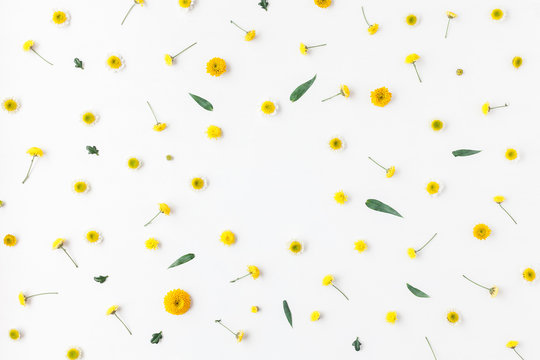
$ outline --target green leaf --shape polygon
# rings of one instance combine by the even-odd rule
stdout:
[[[198,96],[191,93],[188,94],[200,105],[200,106],[206,110],[211,111],[213,111],[213,106],[210,102],[203,98]]]
[[[352,345],[356,351],[360,351],[362,343],[361,345],[361,341],[360,343],[358,336],[355,341],[352,344]]]
[[[369,208],[373,210],[390,214],[400,217],[404,217],[391,207],[385,204],[378,200],[374,199],[368,199],[365,204]]]
[[[452,151],[452,154],[456,157],[461,157],[474,155],[481,152],[483,150],[475,150],[465,149],[462,149],[458,150]]]
[[[162,331],[158,332],[160,333],[156,333],[152,334],[152,337],[150,341],[153,344],[158,344],[160,340],[161,340],[163,336],[162,335]]]
[[[108,277],[109,276],[98,276],[94,277],[94,279],[95,281],[100,283],[104,283]]]
[[[284,312],[288,321],[291,326],[292,328],[293,326],[292,315],[290,309],[286,300],[283,300],[283,306]]]
[[[267,0],[262,0],[257,4],[260,6],[265,10],[267,11],[268,10],[268,6],[269,4]]]
[[[195,255],[191,253],[187,253],[189,254],[184,255],[179,258],[168,267],[168,268],[172,268],[188,262],[195,258]]]
[[[74,59],[75,67],[78,68],[84,69],[83,64],[83,63],[80,59],[76,58]]]
[[[301,98],[312,85],[313,84],[315,80],[317,75],[316,74],[313,78],[297,87],[291,94],[289,99],[293,102],[294,102]]]
[[[418,289],[407,283],[407,287],[410,291],[413,294],[418,297],[424,298],[428,298],[431,297],[422,291]]]
[[[94,146],[86,146],[86,150],[88,151],[88,154],[94,154],[99,156],[99,150]]]

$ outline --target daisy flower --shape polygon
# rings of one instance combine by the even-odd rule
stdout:
[[[163,203],[159,203],[159,210],[157,214],[149,221],[144,225],[145,227],[151,223],[152,223],[154,219],[162,213],[168,216],[170,214],[171,210],[169,206],[167,204]]]
[[[225,73],[227,69],[227,66],[225,60],[216,57],[211,59],[207,62],[206,68],[206,72],[212,76],[218,77]]]
[[[140,168],[142,165],[142,161],[134,157],[132,157],[127,160],[127,164],[128,168],[135,170]]]
[[[333,287],[338,291],[348,300],[350,300],[349,299],[342,290],[341,290],[333,284],[334,279],[335,280],[333,275],[329,274],[330,275],[327,275],[323,278],[322,283],[323,286],[327,286],[331,285]]]
[[[438,132],[444,130],[444,122],[440,120],[436,119],[434,121],[433,119],[430,125],[432,130]]]
[[[233,283],[248,276],[252,276],[253,279],[257,279],[260,275],[260,271],[257,266],[252,265],[248,265],[248,273],[242,276],[230,281],[230,283]]]
[[[6,98],[2,100],[2,109],[8,113],[10,114],[14,114],[15,113],[19,110],[20,106],[20,102],[17,100],[13,98]]]
[[[487,225],[483,224],[477,224],[473,229],[473,236],[478,239],[480,240],[484,240],[486,239],[490,236],[491,232],[490,228]]]
[[[25,177],[22,182],[24,184],[27,180],[29,178],[30,172],[32,168],[34,161],[36,157],[42,157],[44,153],[43,154],[43,150],[37,147],[32,147],[27,150],[27,154],[31,155],[32,156],[29,168]]]
[[[220,236],[220,241],[224,244],[228,246],[229,246],[235,243],[236,241],[236,236],[233,232],[229,230],[224,230]]]
[[[106,312],[106,315],[114,315],[123,325],[129,333],[131,336],[132,334],[132,333],[125,323],[120,318],[117,313],[118,309],[119,311],[119,307],[118,305],[114,305],[110,307],[109,307]]]
[[[299,47],[301,54],[305,55],[307,54],[309,49],[314,48],[325,46],[328,44],[321,44],[312,46],[308,46],[302,43],[300,43],[300,47]]]
[[[120,55],[116,54],[113,54],[109,55],[106,61],[106,64],[109,70],[116,72],[123,70],[125,66],[125,62],[123,58]]]
[[[390,311],[389,313],[388,311],[385,317],[386,322],[393,324],[397,321],[398,317],[397,316],[397,312],[393,311]]]
[[[249,31],[244,29],[234,22],[235,21],[230,20],[230,24],[231,23],[244,32],[245,34],[244,40],[247,41],[251,41],[255,38],[256,34],[255,30],[249,30]]]
[[[515,56],[512,60],[512,65],[517,69],[522,66],[523,60],[520,56]]]
[[[453,309],[449,310],[448,310],[446,314],[446,318],[449,324],[454,325],[455,325],[461,322],[461,317],[457,311]]]
[[[208,138],[211,139],[217,140],[221,138],[223,133],[222,134],[222,130],[220,127],[213,125],[211,125],[207,128],[206,133]]]
[[[369,159],[378,166],[385,170],[386,174],[386,177],[389,178],[393,177],[395,173],[395,166],[390,166],[392,167],[387,168],[381,165],[372,158],[370,157],[367,158]]]
[[[448,20],[445,35],[445,39],[447,38],[450,22],[451,20],[456,18],[457,16],[457,14],[453,12],[449,11],[446,12],[446,13]]]
[[[277,112],[279,107],[278,107],[277,103],[272,100],[268,99],[261,104],[260,110],[263,116],[267,117],[270,116],[274,116]]]
[[[23,50],[26,51],[31,51],[41,58],[44,61],[50,65],[54,65],[53,64],[41,56],[34,48],[35,44],[33,40],[27,40],[23,45]]]
[[[406,64],[412,64],[414,68],[418,78],[419,82],[421,83],[422,81],[419,74],[416,66],[416,62],[420,59],[420,56],[414,53],[413,53],[406,56],[405,61]]]
[[[238,343],[241,342],[245,334],[243,330],[241,330],[237,332],[232,331],[230,328],[223,324],[221,320],[219,319],[220,320],[215,320],[215,323],[218,323],[234,335]]]
[[[430,196],[436,197],[437,196],[441,193],[444,188],[443,184],[438,181],[434,180],[431,180],[426,184],[425,188],[427,192]]]
[[[363,16],[365,21],[368,26],[368,28],[367,30],[370,35],[373,35],[378,31],[379,25],[375,23],[375,24],[372,25],[369,23],[365,14],[363,6],[361,7]]]
[[[496,8],[498,9],[493,9],[490,14],[492,19],[497,21],[502,20],[505,18],[505,12],[501,9],[500,9]]]
[[[322,102],[324,102],[333,98],[340,95],[346,97],[344,98],[348,98],[350,95],[350,91],[347,85],[341,85],[340,87],[340,91],[336,94],[332,96],[322,100]]]
[[[505,197],[500,195],[493,197],[494,200],[501,208],[512,220],[517,226],[517,222],[516,221],[504,207],[502,206],[502,202],[504,202],[505,201]]]
[[[505,158],[510,161],[518,161],[519,159],[519,154],[517,150],[513,148],[507,148],[505,152]]]
[[[376,106],[383,107],[387,105],[391,100],[392,96],[392,92],[391,94],[386,87],[383,87],[376,89],[371,92],[371,102]]]
[[[86,240],[91,243],[101,243],[103,240],[102,234],[99,232],[95,230],[89,230],[85,235]]]
[[[92,111],[85,111],[80,115],[81,121],[85,124],[89,126],[95,125],[95,124],[99,119],[99,115]]]
[[[330,6],[332,2],[332,0],[314,0],[315,5],[316,5],[321,8],[326,8]]]
[[[77,194],[82,194],[86,193],[90,190],[90,186],[86,181],[82,180],[77,180],[72,183],[72,191]]]
[[[296,239],[292,239],[287,245],[287,248],[290,253],[294,255],[298,255],[302,253],[304,250],[304,244]]]
[[[334,194],[334,199],[337,203],[341,205],[345,204],[348,200],[348,197],[342,189]]]
[[[144,0],[133,0],[133,3],[127,12],[121,23],[121,25],[123,25],[128,16],[132,10],[135,6],[141,4],[139,5],[144,6]]]
[[[208,185],[208,180],[204,177],[193,177],[190,182],[191,186],[194,191],[201,191],[206,189]]]
[[[363,240],[359,240],[354,243],[354,249],[361,253],[367,250],[368,246],[366,242]]]
[[[3,241],[5,246],[11,247],[15,246],[17,242],[17,238],[14,235],[8,234],[4,237]]]
[[[159,132],[163,131],[167,126],[167,125],[168,124],[159,122],[156,115],[155,114],[153,109],[148,100],[147,103],[147,104],[150,109],[153,116],[156,122],[157,123],[153,126],[153,130]]]
[[[334,151],[341,151],[345,149],[346,145],[345,141],[340,137],[336,136],[335,136],[331,138],[328,143],[329,148]]]
[[[319,320],[321,315],[319,311],[313,311],[310,315],[310,320],[313,321],[317,321]]]
[[[70,19],[70,15],[67,11],[63,10],[54,10],[53,14],[51,19],[52,23],[60,27],[63,27],[69,25]]]
[[[64,251],[64,252],[77,268],[78,268],[78,265],[77,264],[64,247],[65,243],[65,239],[61,238],[58,238],[53,242],[52,247],[53,250],[57,250],[60,249]]]
[[[68,349],[66,355],[67,359],[72,360],[76,360],[81,358],[82,356],[82,352],[80,348],[74,347],[72,347]]]
[[[407,251],[408,256],[412,259],[416,258],[418,253],[423,249],[436,237],[437,233],[435,233],[428,241],[417,250],[416,250],[413,248],[408,248]]]
[[[192,9],[194,5],[195,1],[196,0],[178,0],[180,8],[184,10],[184,11],[188,11]]]
[[[9,331],[9,335],[10,339],[15,341],[20,339],[21,335],[19,330],[15,329],[10,329]]]
[[[155,250],[159,247],[160,241],[154,238],[150,238],[145,241],[145,247],[149,250]]]
[[[166,65],[171,66],[172,66],[175,58],[184,52],[192,47],[198,43],[196,42],[185,48],[181,51],[175,55],[171,55],[167,54],[164,55],[164,58]]]
[[[503,105],[491,107],[489,102],[487,102],[483,104],[481,109],[483,114],[486,115],[491,111],[495,109],[501,108],[509,106],[506,102],[504,105]]]
[[[410,14],[406,16],[405,21],[407,25],[414,26],[416,23],[417,25],[418,20],[417,16],[413,14]]]
[[[58,292],[49,292],[41,293],[30,295],[26,295],[22,292],[21,291],[18,295],[18,298],[19,302],[22,306],[26,306],[28,300],[31,298],[38,296],[52,294],[58,294]]]
[[[529,284],[532,284],[536,278],[536,272],[532,267],[528,267],[524,269],[522,273],[522,276],[525,282]]]
[[[490,294],[492,298],[496,297],[499,291],[498,287],[497,286],[493,286],[489,288],[479,284],[468,278],[467,276],[463,275],[462,275],[463,277],[472,283],[478,286],[487,290]]]

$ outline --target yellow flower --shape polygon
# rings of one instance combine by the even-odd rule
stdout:
[[[419,82],[422,82],[416,66],[416,61],[418,61],[420,57],[420,56],[414,53],[413,53],[406,56],[405,63],[409,64],[413,64],[415,71],[419,80]]]
[[[368,247],[367,243],[363,240],[359,240],[354,243],[354,249],[358,251],[360,253],[364,252]]]
[[[236,335],[236,338],[238,343],[241,342],[245,334],[243,330],[239,331]]]
[[[26,306],[27,300],[33,297],[38,296],[52,294],[58,294],[58,292],[49,292],[36,294],[27,296],[22,292],[21,291],[18,295],[18,298],[19,302],[22,306]]]
[[[496,196],[493,198],[496,203],[499,204],[503,202],[504,202],[505,198],[506,197],[502,196],[498,195],[499,196]]]
[[[508,148],[505,153],[505,158],[510,161],[517,160],[519,157],[519,155],[516,149],[510,148]]]
[[[416,252],[414,248],[408,248],[407,251],[407,255],[412,259],[416,258],[417,256]]]
[[[193,0],[179,0],[179,6],[182,8],[187,10],[187,9],[191,8],[193,4]]]
[[[205,189],[206,189],[208,182],[205,178],[201,177],[194,177],[193,179],[192,177],[191,183],[192,189],[196,191],[201,191]]]
[[[164,215],[169,215],[171,211],[169,206],[168,205],[164,203],[160,203],[159,206],[159,208],[160,212],[166,214]]]
[[[438,195],[442,189],[442,188],[441,184],[436,181],[430,181],[426,186],[426,191],[427,191],[429,195],[434,196]]]
[[[488,238],[491,232],[490,228],[487,225],[483,224],[477,224],[473,229],[473,233],[474,237],[480,240],[484,240]]]
[[[207,129],[206,133],[208,138],[211,139],[217,139],[221,138],[222,134],[222,129],[219,127],[214,125],[210,125]]]
[[[432,130],[437,131],[441,131],[443,129],[444,125],[444,123],[440,120],[434,120],[431,122],[431,126]]]
[[[19,340],[20,338],[20,334],[19,330],[15,329],[10,329],[9,331],[9,335],[10,339],[15,340]]]
[[[253,278],[253,279],[257,279],[260,275],[260,271],[257,267],[253,265],[249,265],[248,268],[249,273],[250,273]]]
[[[247,32],[244,39],[246,40],[244,41],[250,41],[254,39],[256,34],[255,30],[251,30]]]
[[[166,63],[166,65],[171,66],[172,66],[173,62],[173,57],[171,55],[167,54],[165,54],[164,57],[164,59]]]
[[[69,15],[67,12],[59,10],[55,10],[52,16],[52,22],[57,25],[60,26],[64,26],[68,24],[70,19]]]
[[[498,287],[494,286],[489,289],[489,292],[492,298],[494,298],[498,295],[499,289]]]
[[[387,105],[390,102],[392,95],[388,90],[386,87],[381,87],[371,92],[371,102],[376,106],[383,107]]]
[[[92,112],[84,112],[81,116],[81,120],[87,125],[94,125],[98,119],[97,115],[96,115]]]
[[[407,254],[411,259],[415,259],[417,257],[417,253],[418,253],[424,249],[437,235],[437,233],[435,233],[428,241],[417,250],[416,250],[413,248],[408,248],[407,250]]]
[[[506,345],[507,348],[509,348],[513,349],[518,346],[519,342],[518,341],[512,340],[513,341],[509,341]]]
[[[110,307],[109,307],[106,312],[106,315],[114,315],[117,311],[119,308],[119,306],[118,305],[114,305]]]
[[[171,155],[169,154],[167,155],[166,156],[166,160],[170,161],[174,159],[175,158]]]
[[[304,247],[302,243],[303,242],[301,242],[297,240],[292,240],[288,245],[288,249],[292,254],[297,255],[303,252]]]
[[[520,67],[522,65],[523,61],[522,57],[516,56],[512,59],[512,64],[516,69]]]
[[[310,320],[313,321],[318,321],[320,318],[320,312],[318,311],[313,311],[310,316]]]
[[[190,308],[191,304],[191,300],[190,295],[185,291],[180,289],[176,289],[168,292],[164,298],[164,302],[165,310],[169,313],[175,315],[180,315],[186,313]]]
[[[391,311],[386,314],[386,322],[394,324],[397,320],[397,312],[393,311]]]
[[[123,59],[118,55],[110,55],[107,60],[106,63],[109,69],[113,71],[118,71],[123,69],[125,65]]]
[[[253,313],[257,313],[259,310],[260,309],[256,306],[252,306],[251,308],[251,312]]]
[[[446,13],[448,18],[451,19],[453,19],[457,17],[457,14],[454,13],[450,11],[447,11]]]
[[[343,205],[344,204],[348,201],[348,196],[341,190],[337,192],[336,192],[334,196],[334,200],[339,204]]]
[[[446,318],[449,323],[453,325],[457,324],[460,320],[460,316],[455,310],[451,310],[447,312]]]
[[[53,242],[52,247],[53,250],[61,248],[64,244],[65,243],[65,239],[61,238],[58,238]]]
[[[129,158],[127,162],[128,167],[131,169],[139,169],[141,165],[141,161],[136,158]]]
[[[66,357],[70,360],[76,360],[80,358],[82,354],[81,355],[81,350],[78,348],[71,348],[67,350]]]
[[[153,130],[159,132],[163,131],[165,128],[166,130],[167,124],[165,123],[158,123],[153,126]]]
[[[501,20],[503,19],[505,14],[503,10],[499,9],[493,9],[491,13],[491,18],[494,20]]]
[[[91,230],[86,233],[86,240],[91,243],[97,243],[101,242],[103,238],[99,232],[94,230]]]
[[[328,44],[321,44],[313,46],[308,46],[302,43],[300,43],[300,50],[301,54],[305,55],[307,54],[309,49],[319,47],[325,46]]]
[[[220,241],[226,245],[230,246],[236,242],[236,238],[235,234],[231,231],[230,230],[226,230],[224,231],[223,231],[220,237]]]
[[[339,137],[333,137],[329,142],[329,146],[331,150],[336,151],[340,151],[344,149],[345,148],[345,144],[344,140]]]
[[[18,299],[20,304],[23,306],[27,305],[26,304],[26,298],[25,296],[21,291],[18,295]]]
[[[321,8],[326,8],[330,6],[332,2],[332,0],[314,0],[315,5],[316,5]]]
[[[145,247],[150,250],[156,250],[159,246],[159,242],[157,239],[153,238],[150,238],[145,241]]]
[[[378,30],[379,29],[379,25],[375,23],[375,24],[369,26],[367,30],[370,35],[374,35]]]
[[[224,73],[226,72],[226,63],[223,59],[215,57],[210,60],[209,60],[206,66],[207,73],[208,73],[212,76],[216,76],[216,77],[220,76]]]
[[[27,154],[32,155],[30,156],[35,156],[39,157],[43,156],[43,150],[37,147],[32,147],[27,150]]]
[[[524,270],[522,274],[525,281],[529,282],[533,282],[534,281],[536,277],[536,273],[535,270],[529,267]]]
[[[323,278],[322,283],[322,285],[326,286],[331,285],[334,279],[333,275],[327,275]]]
[[[408,14],[410,15],[407,15],[405,20],[407,24],[412,26],[416,24],[418,19],[417,20],[417,16],[413,14]]]
[[[3,240],[5,245],[11,247],[15,246],[17,242],[17,240],[15,236],[10,234],[6,234]]]
[[[336,94],[328,98],[323,99],[322,102],[324,102],[333,98],[340,95],[346,97],[344,98],[348,98],[350,95],[350,91],[347,85],[341,85],[340,87],[340,91]]]
[[[386,173],[386,177],[389,178],[393,177],[395,173],[395,166],[391,166],[391,167],[387,169]]]
[[[485,116],[486,115],[492,110],[499,108],[507,107],[508,105],[506,102],[504,105],[492,107],[491,108],[490,104],[487,102],[482,105],[482,112]]]
[[[89,186],[85,181],[81,180],[78,180],[73,183],[73,191],[78,194],[82,194],[87,192],[89,190]]]
[[[456,75],[458,76],[462,76],[464,72],[463,69],[457,69],[456,71]]]
[[[34,45],[34,41],[32,40],[26,40],[28,41],[24,42],[23,46],[23,50],[26,51],[27,51],[31,50]]]
[[[7,98],[2,101],[2,108],[9,113],[12,114],[16,113],[19,110],[20,106],[19,102],[16,100],[12,98]]]
[[[268,116],[272,116],[276,114],[278,108],[275,102],[274,102],[270,100],[266,100],[268,101],[264,101],[261,106],[261,110],[262,114]]]

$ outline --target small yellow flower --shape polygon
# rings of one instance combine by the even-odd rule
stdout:
[[[388,168],[386,172],[386,177],[389,178],[393,177],[395,173],[396,169],[395,170],[395,166],[392,166]]]
[[[26,306],[26,296],[21,292],[18,294],[18,298],[19,302],[22,306]]]
[[[385,106],[391,101],[392,93],[390,93],[386,87],[382,87],[377,89],[376,89],[371,92],[371,102],[376,106],[383,107]]]
[[[26,306],[28,299],[32,298],[33,297],[51,294],[58,294],[58,292],[50,292],[35,294],[26,296],[23,292],[21,292],[18,294],[18,298],[20,305],[25,306]]]
[[[34,45],[34,41],[32,40],[26,40],[28,41],[24,42],[23,46],[23,50],[26,51],[30,51]]]
[[[456,70],[456,75],[458,76],[462,76],[464,72],[463,69],[460,68]]]
[[[248,273],[229,282],[233,283],[248,276],[252,276],[253,279],[257,279],[260,275],[260,271],[258,267],[253,265],[248,265]]]
[[[69,13],[65,11],[57,10],[53,12],[52,19],[51,19],[54,24],[58,26],[65,26],[69,24],[70,18]]]
[[[517,69],[522,66],[523,60],[521,57],[517,56],[515,56],[512,60],[512,65]]]
[[[131,169],[136,170],[134,169],[138,169],[142,166],[142,162],[139,159],[132,157],[133,158],[129,158],[127,162],[127,166]]]
[[[439,182],[435,181],[431,181],[427,183],[426,188],[427,193],[432,196],[437,196],[442,190],[442,186]]]
[[[78,348],[73,347],[73,348],[68,349],[67,353],[66,354],[67,359],[72,360],[76,360],[81,358],[82,354],[81,350]]]
[[[342,151],[345,147],[345,143],[343,139],[339,137],[333,137],[328,143],[331,150],[336,151]]]
[[[236,335],[237,342],[240,343],[242,340],[245,334],[243,330],[239,331]]]
[[[513,341],[509,341],[506,345],[507,348],[509,348],[513,349],[518,346],[519,342],[518,341],[512,340]]]
[[[34,157],[39,157],[43,156],[43,150],[37,147],[32,147],[27,150],[27,154],[28,154]]]
[[[166,65],[171,66],[172,66],[175,59],[178,56],[190,48],[197,44],[197,42],[196,42],[185,48],[174,56],[172,55],[166,54],[165,53],[164,58]]]
[[[510,161],[518,160],[519,159],[519,155],[517,150],[512,148],[508,148],[505,153],[505,158]]]
[[[407,251],[407,255],[410,257],[408,258],[414,259],[418,256],[416,255],[423,250],[437,235],[437,233],[435,233],[428,241],[417,250],[413,248],[408,248]]]
[[[405,63],[410,64],[412,64],[414,68],[420,83],[422,82],[416,66],[416,60],[417,62],[420,58],[420,56],[414,53],[413,53],[406,56]]]
[[[447,11],[446,13],[448,20],[445,35],[445,39],[447,38],[450,22],[453,19],[457,17],[457,14],[454,13],[450,11]]]
[[[82,122],[87,125],[93,125],[98,121],[99,117],[95,114],[92,112],[89,111],[82,113],[81,118]]]
[[[455,310],[451,310],[447,312],[446,317],[447,321],[451,324],[454,325],[458,323],[461,319],[460,315]]]
[[[336,94],[330,97],[323,99],[322,102],[324,102],[333,98],[340,95],[346,97],[344,98],[348,98],[350,95],[350,91],[347,85],[341,85],[340,87],[340,91]]]
[[[413,248],[408,248],[407,251],[407,255],[412,259],[416,258],[417,257],[416,250]]]
[[[236,242],[236,238],[235,234],[231,231],[230,230],[226,230],[224,231],[223,231],[220,237],[220,241],[224,244],[228,246],[229,246],[235,243]]]
[[[405,20],[408,25],[412,26],[416,24],[418,20],[417,16],[413,14],[408,14],[410,15],[407,15]]]
[[[310,320],[313,321],[317,321],[319,320],[321,315],[319,311],[313,311],[310,316]]]
[[[505,200],[505,197],[500,195],[493,197],[494,200],[512,220],[515,224],[517,224],[516,220],[512,217],[508,211],[502,206],[502,202],[506,201]]]
[[[20,334],[19,330],[15,329],[10,329],[9,331],[9,335],[10,339],[14,340],[15,341],[20,339]]]
[[[330,6],[332,2],[332,0],[314,0],[315,5],[316,5],[321,8],[326,8]]]
[[[255,30],[246,30],[241,27],[233,21],[231,20],[230,22],[245,33],[245,38],[244,36],[245,41],[251,41],[255,38],[256,34]]]
[[[273,101],[271,100],[267,100],[263,102],[260,109],[263,115],[266,116],[272,116],[276,114],[278,109],[278,108],[277,104]]]
[[[124,61],[120,55],[110,55],[107,59],[106,63],[109,69],[115,72],[122,70],[125,66],[125,62]]]
[[[152,223],[155,218],[161,214],[169,215],[171,211],[169,206],[167,204],[163,203],[160,203],[158,204],[159,208],[159,212],[149,221],[144,225],[145,227]]]
[[[534,281],[536,278],[536,274],[535,270],[529,267],[523,271],[522,275],[525,281],[530,283]]]
[[[88,242],[93,243],[100,243],[103,239],[102,235],[97,231],[93,230],[91,230],[87,232],[85,237]]]
[[[431,127],[433,131],[439,131],[443,130],[444,126],[444,125],[443,121],[436,119],[431,122]]]
[[[498,287],[494,286],[489,289],[489,292],[492,298],[494,298],[498,295],[499,289]]]
[[[367,30],[370,35],[374,35],[378,30],[379,29],[379,25],[375,23],[375,24],[369,26]]]
[[[150,250],[157,250],[159,246],[160,241],[154,238],[150,238],[145,241],[145,247]]]
[[[503,202],[504,202],[505,198],[506,197],[502,196],[498,195],[499,196],[496,196],[493,198],[496,203],[499,204]]]
[[[293,241],[289,242],[288,247],[289,252],[295,255],[297,255],[303,252],[304,248],[304,247],[303,243],[297,240],[291,240]]]
[[[174,159],[175,158],[171,155],[169,154],[167,155],[166,156],[166,160],[170,161]]]
[[[258,306],[252,306],[251,308],[251,312],[254,313],[258,313],[259,309]]]
[[[17,238],[14,235],[8,234],[4,237],[3,241],[6,246],[11,247],[15,246],[17,242]]]
[[[322,283],[325,286],[331,285],[334,279],[333,275],[327,275],[323,278]]]
[[[158,123],[160,124],[156,124],[153,126],[153,130],[157,132],[160,132],[164,130],[165,128],[166,130],[167,124],[165,123]]]
[[[345,192],[341,190],[337,192],[336,192],[334,196],[334,200],[339,204],[343,205],[344,204],[348,201],[348,196],[344,193]]]
[[[197,191],[201,191],[206,189],[208,184],[208,181],[203,177],[195,177],[191,179],[191,185],[193,190]]]
[[[363,240],[359,240],[354,243],[354,249],[358,251],[360,253],[364,252],[368,247],[367,243]]]
[[[209,75],[218,77],[222,75],[222,74],[226,72],[226,63],[223,59],[215,57],[210,60],[209,60],[206,66],[206,70]]]
[[[490,235],[491,231],[490,229],[487,225],[483,224],[477,224],[473,229],[473,236],[479,240],[483,240],[487,239]]]
[[[222,137],[222,129],[219,127],[214,125],[210,125],[207,129],[206,133],[208,138],[216,140]]]
[[[501,20],[504,18],[505,14],[503,10],[499,9],[493,9],[491,13],[491,18],[494,20]]]
[[[328,44],[321,44],[312,46],[308,46],[302,43],[300,43],[300,47],[299,47],[301,54],[305,55],[307,54],[309,49],[319,47],[325,46]]]
[[[506,107],[509,105],[506,102],[504,105],[492,107],[490,106],[491,105],[487,102],[483,104],[481,109],[483,114],[486,115],[491,111],[495,109]]]
[[[194,0],[179,0],[179,6],[185,10],[188,10],[193,7]]]
[[[64,244],[65,243],[65,239],[61,238],[58,238],[53,242],[52,247],[53,250],[61,248]]]
[[[9,114],[13,114],[17,112],[19,110],[20,106],[19,102],[16,100],[12,98],[7,98],[2,101],[2,109],[9,113]]]
[[[89,191],[89,187],[88,183],[82,180],[78,180],[73,183],[72,190],[77,194],[81,194],[85,193]]]
[[[389,323],[394,324],[397,320],[397,312],[393,311],[391,311],[386,314],[386,321]]]
[[[118,305],[114,305],[110,307],[109,307],[106,312],[106,315],[113,315],[118,311],[119,307]]]

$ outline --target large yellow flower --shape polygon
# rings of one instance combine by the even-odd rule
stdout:
[[[446,318],[449,323],[453,325],[457,324],[461,319],[461,318],[457,311],[453,310],[451,310],[447,312]]]
[[[164,298],[164,302],[165,310],[169,313],[175,315],[180,315],[186,313],[190,308],[191,304],[191,300],[190,295],[185,291],[180,289],[176,289],[168,292]]]
[[[426,191],[427,191],[429,195],[434,196],[438,195],[442,189],[442,187],[440,183],[436,181],[431,181],[427,183],[426,187]]]
[[[326,8],[330,6],[332,2],[332,0],[314,0],[314,2],[318,7],[322,8]]]
[[[304,248],[304,247],[303,243],[299,241],[294,239],[295,240],[290,241],[288,245],[288,248],[289,252],[295,255],[297,255],[303,252]]]
[[[91,230],[86,233],[86,240],[91,243],[97,243],[101,242],[103,238],[99,232],[94,230]]]
[[[334,279],[333,275],[329,274],[324,277],[322,281],[322,285],[325,286],[331,285]]]
[[[34,41],[32,40],[26,40],[28,41],[24,42],[23,46],[23,50],[26,51],[30,51],[34,45]]]
[[[114,305],[110,307],[109,307],[106,312],[106,315],[113,315],[118,311],[119,307],[118,305]]]
[[[5,245],[11,247],[15,246],[17,242],[17,240],[15,236],[10,234],[6,234],[3,240]]]
[[[82,180],[78,180],[73,183],[73,188],[72,186],[73,191],[77,194],[81,194],[85,193],[89,190],[89,186],[88,183]]]
[[[391,94],[386,87],[383,87],[376,89],[371,92],[371,102],[376,106],[383,107],[387,105],[391,100],[392,96],[392,92]]]
[[[165,128],[166,130],[167,124],[165,123],[158,123],[153,126],[153,130],[157,132],[160,132],[164,130]]]
[[[517,160],[519,157],[518,151],[517,150],[512,148],[508,148],[505,153],[505,158],[510,161]]]
[[[7,98],[2,101],[2,108],[9,113],[12,114],[16,113],[19,110],[20,106],[19,102],[16,100],[12,98]]]
[[[27,305],[26,304],[26,297],[21,291],[18,295],[18,299],[20,304],[23,306]]]
[[[145,247],[150,250],[156,250],[159,246],[160,241],[154,238],[150,238],[145,241]]]
[[[364,252],[368,247],[367,243],[363,240],[359,240],[354,243],[354,249],[358,251],[360,253]]]
[[[507,348],[509,348],[513,349],[518,346],[519,342],[518,341],[512,340],[513,341],[509,341],[506,345]]]
[[[319,320],[321,315],[319,311],[313,311],[310,316],[310,320],[313,321],[317,321]]]
[[[169,206],[167,204],[163,203],[159,203],[159,208],[160,212],[166,214],[164,215],[169,215],[171,211]]]
[[[379,29],[379,25],[377,23],[373,23],[375,24],[370,25],[367,30],[370,35],[374,35],[378,30]]]
[[[408,248],[407,251],[407,255],[412,259],[416,258],[417,257],[416,250],[413,248]]]
[[[488,238],[491,232],[490,228],[487,225],[483,224],[477,224],[473,229],[473,233],[474,237],[480,240],[484,240]]]
[[[491,13],[491,18],[494,20],[501,20],[504,18],[505,14],[503,10],[501,9],[493,9]]]
[[[82,120],[84,124],[89,125],[93,125],[97,122],[98,118],[98,116],[92,112],[90,111],[86,111],[88,112],[84,112],[81,116],[81,120]]]
[[[413,14],[408,14],[410,15],[407,15],[405,20],[407,24],[412,26],[416,24],[418,19],[417,20],[417,16]]]
[[[328,143],[331,150],[336,151],[342,151],[345,147],[345,143],[343,139],[339,137],[333,137]]]
[[[194,191],[200,191],[205,190],[208,184],[208,182],[206,178],[202,177],[195,177],[191,179],[191,186]]]
[[[224,73],[226,72],[226,63],[223,59],[215,57],[210,60],[209,60],[206,66],[206,71],[212,76],[216,76],[216,77],[220,76]]]
[[[274,101],[270,100],[267,100],[263,102],[260,109],[263,115],[268,116],[272,116],[276,114],[278,107]]]
[[[193,0],[179,0],[179,6],[184,9],[187,10],[189,10],[193,5]]]

